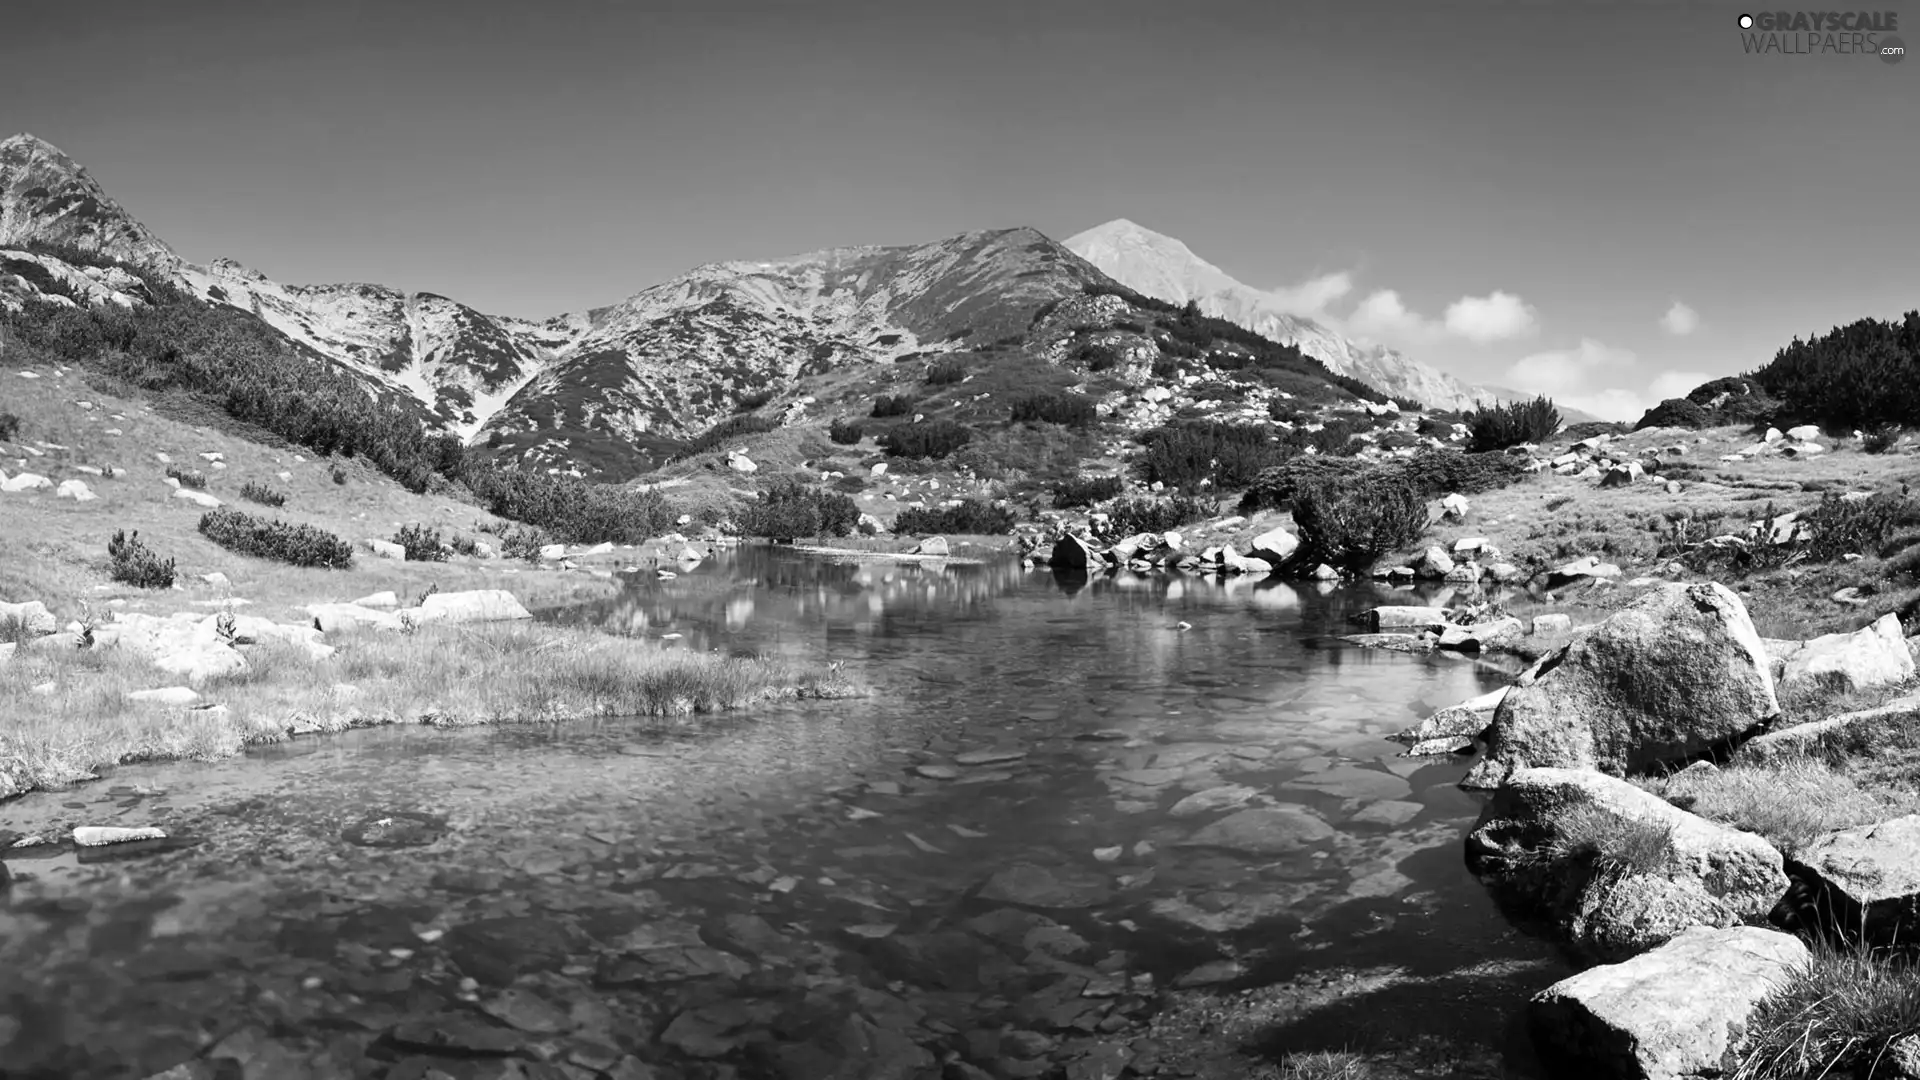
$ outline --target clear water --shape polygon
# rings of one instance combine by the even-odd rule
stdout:
[[[678,731],[622,722],[450,731],[401,727],[298,740],[231,762],[130,767],[72,792],[40,794],[0,807],[0,828],[55,835],[81,824],[158,824],[176,839],[142,850],[10,852],[15,883],[0,913],[0,1077],[144,1077],[187,1062],[182,1076],[589,1076],[889,1076],[938,1075],[940,1054],[979,1059],[982,1031],[1010,1027],[1047,1032],[1057,1059],[1128,1041],[1156,1009],[1153,991],[1182,983],[1248,987],[1327,968],[1389,964],[1441,979],[1500,960],[1548,963],[1543,946],[1508,929],[1462,863],[1460,841],[1479,804],[1454,786],[1466,763],[1402,758],[1386,737],[1439,707],[1499,685],[1498,674],[1456,657],[1369,652],[1334,642],[1352,612],[1408,593],[1160,575],[1074,581],[1005,561],[969,566],[839,562],[748,546],[666,582],[637,576],[615,600],[548,617],[664,645],[843,662],[875,689],[870,699],[781,705]]]

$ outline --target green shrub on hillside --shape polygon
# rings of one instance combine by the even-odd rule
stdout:
[[[1267,426],[1233,424],[1208,421],[1180,421],[1144,432],[1139,440],[1145,448],[1137,463],[1145,482],[1183,488],[1197,487],[1202,480],[1211,480],[1216,488],[1240,488],[1252,482],[1263,469],[1276,465],[1294,455],[1294,449],[1274,441]]]
[[[708,451],[750,435],[777,430],[780,426],[778,420],[750,413],[740,413],[728,417],[716,423],[697,436],[672,456],[672,460],[681,460]]]
[[[1107,531],[1112,535],[1129,536],[1141,533],[1162,533],[1217,516],[1220,507],[1217,499],[1177,496],[1170,498],[1132,498],[1120,500],[1107,507],[1108,520]]]
[[[1812,536],[1807,542],[1807,557],[1814,562],[1832,562],[1847,554],[1876,555],[1901,528],[1920,524],[1920,504],[1906,496],[1890,493],[1879,493],[1865,499],[1847,500],[1840,493],[1829,491],[1823,495],[1819,504],[1801,516]]]
[[[859,518],[859,511],[852,498],[844,494],[806,486],[796,480],[778,481],[737,514],[737,521],[744,535],[783,540],[820,536],[845,536],[852,532]]]
[[[934,420],[899,425],[878,438],[882,449],[890,455],[915,459],[942,459],[971,442],[973,432],[967,427],[951,420]]]
[[[829,439],[836,444],[843,445],[853,445],[859,443],[864,435],[864,429],[858,422],[836,419],[829,426]]]
[[[906,395],[880,395],[875,398],[871,412],[872,417],[877,419],[910,415],[913,411],[913,400]]]
[[[138,529],[129,535],[122,530],[116,530],[108,544],[111,579],[141,588],[154,589],[170,589],[175,581],[175,560],[168,558],[163,560],[138,538]]]
[[[1278,442],[1304,452],[1310,450],[1316,454],[1334,456],[1348,456],[1363,448],[1366,444],[1358,439],[1359,432],[1372,429],[1372,423],[1360,424],[1352,420],[1328,420],[1317,430],[1310,430],[1304,425],[1280,434]]]
[[[1425,498],[1404,480],[1383,479],[1363,484],[1321,483],[1309,487],[1294,498],[1292,514],[1299,531],[1305,566],[1323,563],[1353,573],[1365,572],[1382,556],[1411,544],[1423,534],[1429,525]]]
[[[955,506],[932,508],[909,508],[901,511],[894,522],[893,532],[906,535],[960,534],[971,535],[1001,535],[1011,532],[1016,522],[1016,515],[1010,510],[979,499],[968,499]]]
[[[437,530],[432,530],[418,524],[409,524],[402,527],[391,540],[405,550],[405,560],[410,561],[443,562],[448,560],[448,549]]]
[[[1809,423],[1845,431],[1877,424],[1914,424],[1920,420],[1920,311],[1908,311],[1900,322],[1863,319],[1806,342],[1797,339],[1777,353],[1773,360],[1748,377],[1781,405],[1770,421],[1781,426]]]
[[[1011,422],[1041,422],[1080,427],[1091,425],[1097,418],[1094,403],[1082,395],[1056,391],[1035,391],[1016,398],[1011,405]]]
[[[1245,516],[1269,509],[1289,509],[1303,491],[1329,481],[1353,479],[1375,469],[1359,459],[1301,455],[1261,471],[1247,487],[1238,505],[1238,512]]]
[[[1382,468],[1407,480],[1426,498],[1455,493],[1468,495],[1497,490],[1521,481],[1529,475],[1525,459],[1500,452],[1468,453],[1454,450],[1426,449],[1407,458],[1385,464]]]
[[[1707,409],[1685,398],[1670,398],[1647,410],[1634,426],[1635,431],[1658,427],[1697,429],[1711,426],[1713,418]]]
[[[1529,402],[1490,405],[1479,407],[1468,413],[1465,422],[1469,428],[1471,449],[1478,452],[1502,450],[1527,443],[1539,443],[1556,433],[1561,425],[1560,413],[1548,398],[1541,396]]]
[[[197,490],[204,490],[207,483],[206,474],[196,471],[182,469],[177,466],[169,465],[165,470],[165,476],[176,480],[181,487]]]
[[[1124,479],[1117,475],[1091,477],[1074,477],[1056,482],[1052,490],[1052,503],[1054,507],[1064,509],[1084,507],[1118,497],[1124,489]]]
[[[16,438],[21,424],[21,417],[11,412],[0,412],[0,441],[11,441]]]
[[[503,558],[533,562],[538,561],[540,549],[554,542],[544,531],[535,527],[523,525],[509,525],[499,529],[496,534],[501,542],[501,554]]]
[[[938,386],[958,384],[966,378],[966,368],[955,360],[941,360],[929,365],[924,382],[929,386]]]
[[[254,502],[277,508],[284,506],[287,499],[286,494],[270,487],[253,481],[249,481],[243,484],[240,493],[242,497]]]
[[[345,539],[312,526],[264,519],[230,508],[219,508],[206,513],[199,522],[198,531],[216,544],[239,553],[300,566],[345,569],[351,565],[352,547]]]

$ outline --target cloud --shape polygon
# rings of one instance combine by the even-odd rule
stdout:
[[[1697,312],[1683,302],[1676,300],[1660,320],[1662,327],[1670,333],[1680,337],[1693,333],[1699,326],[1700,320]]]
[[[1522,358],[1509,369],[1505,381],[1516,389],[1548,396],[1558,403],[1610,420],[1635,421],[1654,404],[1667,398],[1682,396],[1711,377],[1703,372],[1665,371],[1646,381],[1631,372],[1638,362],[1634,352],[1585,337],[1575,348],[1538,352]],[[1626,381],[1644,385],[1644,390],[1613,385]]]
[[[1516,295],[1497,290],[1484,297],[1462,297],[1445,310],[1444,325],[1449,332],[1481,344],[1521,337],[1534,333],[1538,328],[1533,310]]]
[[[1295,286],[1282,286],[1271,290],[1270,294],[1279,308],[1289,314],[1311,317],[1324,314],[1327,306],[1351,292],[1353,287],[1352,274],[1346,270],[1319,275]]]
[[[1419,340],[1436,336],[1440,328],[1406,307],[1396,290],[1377,290],[1361,301],[1347,320],[1352,329],[1361,334],[1393,340]]]

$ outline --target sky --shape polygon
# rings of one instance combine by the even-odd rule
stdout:
[[[1920,59],[1745,52],[1739,3],[1384,0],[966,0],[587,2],[256,3],[9,0],[0,50],[0,136],[26,130],[68,151],[125,207],[192,262],[227,256],[286,282],[369,281],[439,293],[493,313],[537,317],[608,304],[700,264],[853,245],[922,243],[972,229],[1029,225],[1059,239],[1122,216],[1176,238],[1244,283],[1283,292],[1295,307],[1472,381],[1538,392],[1614,419],[1709,378],[1755,368],[1793,338],[1920,306],[1911,209],[1920,159]],[[1896,12],[1904,37],[1920,43],[1920,4]]]

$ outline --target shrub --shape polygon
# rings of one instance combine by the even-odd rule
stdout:
[[[336,465],[331,468],[331,478],[336,485],[345,486],[349,480],[346,471],[341,467]]]
[[[111,579],[141,588],[156,589],[170,589],[175,579],[175,559],[162,559],[139,539],[137,529],[130,536],[117,529],[108,544]]]
[[[1163,356],[1152,362],[1150,369],[1153,377],[1162,380],[1172,380],[1178,378],[1184,372],[1176,357]]]
[[[829,437],[833,443],[844,445],[853,445],[859,443],[864,435],[864,429],[859,423],[840,419],[835,419],[829,427]]]
[[[779,422],[771,418],[749,413],[741,413],[723,419],[707,429],[672,456],[673,460],[679,460],[705,452],[749,435],[773,431],[779,427]]]
[[[894,521],[893,529],[896,533],[920,535],[945,534],[1000,535],[1009,533],[1017,522],[1013,511],[984,500],[968,499],[955,506],[922,509],[910,508],[903,510]]]
[[[1732,1080],[1765,1080],[1777,1077],[1873,1077],[1898,1075],[1900,1070],[1888,1067],[1893,1059],[1892,1044],[1920,1028],[1920,975],[1911,956],[1878,957],[1863,949],[1816,943],[1809,964],[1762,1002],[1747,1025],[1748,1041],[1732,1072]]]
[[[1094,403],[1081,395],[1056,391],[1035,391],[1015,399],[1011,407],[1011,420],[1016,423],[1025,422],[1042,422],[1073,426],[1089,426],[1097,419]]]
[[[1075,354],[1075,359],[1084,364],[1089,372],[1096,373],[1116,368],[1122,360],[1118,350],[1109,345],[1088,342],[1081,345]]]
[[[288,496],[284,493],[251,480],[242,485],[240,493],[242,497],[254,502],[277,508],[284,506]]]
[[[957,361],[949,360],[941,360],[930,364],[925,377],[925,385],[932,386],[954,385],[962,382],[966,376],[965,367]]]
[[[881,436],[879,441],[883,450],[890,455],[915,459],[942,459],[971,442],[973,432],[964,425],[948,420],[934,420],[898,426]]]
[[[197,471],[184,470],[176,466],[169,465],[164,472],[166,476],[176,480],[183,487],[198,490],[204,490],[207,483],[207,478],[205,474]]]
[[[1304,425],[1280,435],[1279,443],[1303,451],[1310,449],[1317,454],[1335,456],[1349,456],[1361,447],[1355,444],[1358,431],[1369,429],[1373,425],[1357,426],[1350,421],[1333,420],[1325,423],[1317,430],[1310,430]]]
[[[1849,501],[1836,492],[1827,492],[1816,507],[1801,516],[1812,535],[1807,544],[1807,558],[1817,562],[1833,561],[1848,553],[1870,554],[1878,552],[1901,526],[1919,523],[1916,505],[1906,497],[1887,493],[1876,494],[1865,499]]]
[[[21,424],[21,417],[11,412],[0,412],[0,441],[11,441],[16,438]]]
[[[1053,487],[1052,500],[1054,507],[1063,509],[1089,506],[1119,496],[1124,488],[1123,478],[1117,475],[1092,477],[1076,477],[1057,482]]]
[[[1264,425],[1242,425],[1205,421],[1183,421],[1147,431],[1139,439],[1146,449],[1137,462],[1147,483],[1160,482],[1173,487],[1196,487],[1201,480],[1210,480],[1219,488],[1239,488],[1252,482],[1263,469],[1276,465],[1294,455],[1294,449],[1275,442]]]
[[[1326,482],[1354,477],[1370,470],[1366,464],[1351,458],[1332,458],[1316,456],[1299,456],[1262,471],[1246,489],[1238,505],[1238,512],[1246,516],[1267,509],[1288,509],[1303,491]]]
[[[1474,494],[1500,489],[1518,482],[1529,475],[1524,459],[1503,453],[1466,453],[1454,450],[1428,449],[1383,468],[1400,472],[1423,496],[1429,497],[1451,493]]]
[[[448,560],[448,552],[437,529],[432,530],[418,524],[409,524],[402,527],[391,540],[404,549],[406,561],[441,562]]]
[[[533,562],[538,560],[540,549],[553,542],[548,535],[536,527],[521,525],[507,527],[498,534],[501,544],[501,551],[504,558]]]
[[[1780,424],[1815,423],[1825,427],[1847,430],[1883,423],[1905,423],[1920,415],[1920,311],[1908,311],[1900,322],[1863,319],[1805,343],[1797,338],[1749,378],[1781,405],[1773,420]]]
[[[1353,572],[1364,572],[1383,555],[1413,543],[1429,525],[1425,500],[1405,479],[1384,479],[1364,484],[1321,482],[1303,490],[1293,499],[1293,518],[1299,529],[1306,566],[1322,563]]]
[[[913,410],[913,401],[907,395],[881,395],[875,398],[871,413],[872,418],[886,418],[909,415]]]
[[[1108,530],[1115,535],[1128,536],[1140,533],[1163,533],[1193,522],[1208,519],[1218,514],[1219,504],[1215,499],[1202,499],[1182,496],[1164,499],[1134,498],[1120,500],[1107,508],[1109,516]]]
[[[1703,406],[1684,398],[1670,398],[1646,411],[1634,427],[1635,431],[1656,427],[1670,427],[1696,429],[1710,426],[1713,422],[1711,414]]]
[[[447,547],[455,554],[470,558],[478,555],[478,543],[472,538],[461,535],[456,535],[447,540]]]
[[[736,411],[741,413],[750,412],[767,404],[774,398],[775,392],[769,389],[743,394],[736,402]]]
[[[1559,412],[1548,398],[1541,396],[1529,402],[1491,405],[1478,407],[1468,414],[1465,421],[1469,428],[1471,448],[1477,451],[1502,450],[1525,443],[1537,443],[1553,435],[1561,427]]]
[[[793,480],[777,482],[738,515],[738,522],[745,535],[784,540],[815,536],[845,536],[852,532],[860,513],[852,498],[844,494],[809,487]]]
[[[1885,453],[1896,444],[1899,434],[1899,429],[1891,424],[1874,425],[1863,433],[1862,444],[1863,452],[1876,455]]]
[[[264,519],[229,508],[217,508],[204,515],[198,525],[199,532],[220,546],[239,553],[301,566],[344,569],[351,565],[352,546],[342,538],[312,526]]]
[[[553,536],[548,542],[587,543],[636,543],[669,530],[676,515],[660,493],[618,485],[598,484],[572,477],[543,475],[521,469],[470,470],[466,483],[489,511],[501,517],[532,525]]]

